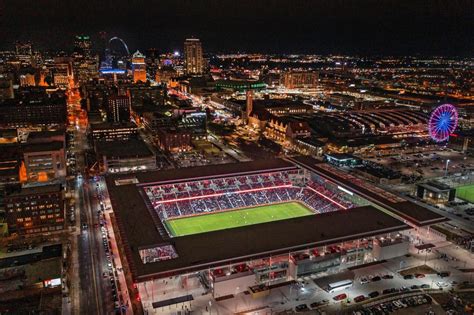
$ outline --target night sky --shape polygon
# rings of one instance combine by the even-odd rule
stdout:
[[[123,38],[128,44],[131,50],[155,47],[160,51],[181,49],[184,38],[192,36],[201,38],[205,51],[216,52],[254,52],[378,54],[423,54],[472,56],[474,51],[474,1],[460,0],[412,0],[408,1],[400,0],[287,0],[184,0],[165,1],[119,0],[74,1],[64,0],[0,0],[0,48],[10,48],[15,40],[32,40],[39,48],[72,49],[72,36],[77,33],[85,33],[97,38],[100,31],[106,31],[108,37],[117,36]]]

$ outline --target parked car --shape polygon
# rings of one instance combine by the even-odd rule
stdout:
[[[347,294],[343,293],[338,295],[337,295],[333,297],[333,300],[338,301],[339,301],[343,300],[347,298]]]
[[[442,278],[447,277],[449,277],[450,273],[451,272],[445,271],[441,271],[443,272],[439,272],[437,275]]]
[[[369,282],[370,281],[366,278],[364,277],[360,279],[360,283],[363,284],[365,284]]]
[[[367,298],[363,295],[360,295],[354,298],[354,302],[358,303],[363,301]]]
[[[397,292],[398,290],[394,288],[389,288],[391,289],[386,289],[382,291],[382,294],[389,294]]]
[[[297,312],[300,312],[309,311],[309,309],[307,305],[305,304],[299,304],[301,305],[297,305],[295,308],[296,313]]]
[[[372,282],[376,282],[381,280],[381,277],[380,276],[376,276],[371,279]]]
[[[380,295],[381,294],[377,291],[374,291],[370,293],[367,295],[371,298],[374,298]]]

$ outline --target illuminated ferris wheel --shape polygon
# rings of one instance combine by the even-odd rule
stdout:
[[[430,117],[428,127],[431,138],[437,142],[441,142],[445,141],[449,139],[450,134],[452,134],[456,128],[458,123],[458,113],[456,109],[453,105],[449,104],[444,104],[437,107],[432,113]]]

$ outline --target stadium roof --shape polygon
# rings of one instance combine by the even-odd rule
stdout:
[[[295,167],[292,163],[282,160],[266,160],[241,163],[209,166],[203,167],[122,175],[109,175],[106,179],[111,200],[124,248],[135,281],[144,281],[154,277],[163,277],[203,269],[228,263],[234,263],[254,258],[263,257],[359,238],[397,231],[409,228],[405,223],[371,206],[355,208],[350,210],[326,213],[229,229],[166,239],[160,234],[139,187],[154,182],[159,183],[207,177],[213,178],[226,175],[252,173],[281,169],[291,169]],[[163,244],[172,244],[178,253],[178,258],[153,263],[143,264],[138,250]]]
[[[111,179],[116,180],[132,178],[136,179],[139,183],[149,185],[154,184],[206,179],[207,178],[211,179],[216,177],[249,175],[255,173],[287,170],[296,169],[296,167],[293,163],[280,159],[269,159],[264,160],[236,163],[204,166],[165,170],[150,171],[130,174],[114,175],[110,176]]]
[[[365,198],[379,205],[413,224],[420,226],[433,224],[449,220],[447,218],[411,201],[405,199],[393,194],[362,180],[350,180],[348,177],[352,176],[333,168],[330,172],[331,167],[326,164],[307,156],[299,156],[301,157],[290,158],[290,160],[301,166],[314,172],[335,183],[341,187]]]

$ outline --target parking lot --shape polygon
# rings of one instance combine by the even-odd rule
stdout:
[[[401,173],[406,176],[420,176],[425,179],[455,174],[462,174],[468,172],[474,171],[474,158],[469,155],[448,149],[445,149],[434,152],[402,154],[396,156],[373,158],[367,159],[369,160],[383,165]]]

